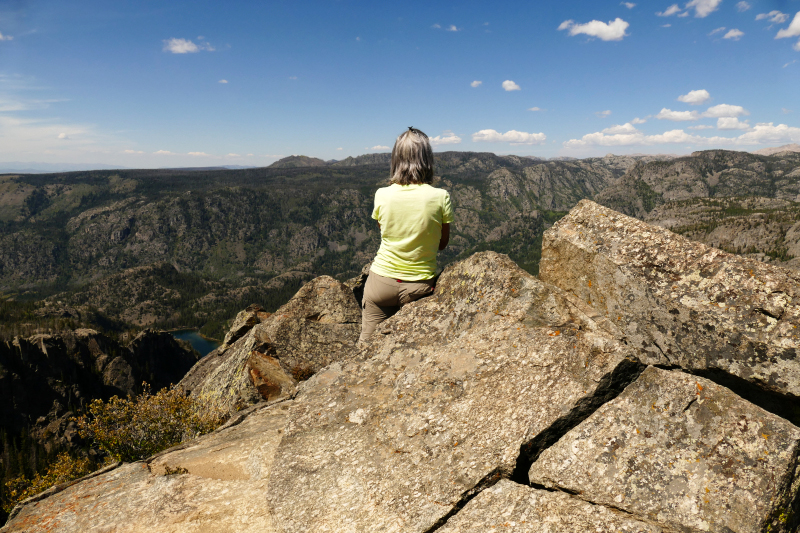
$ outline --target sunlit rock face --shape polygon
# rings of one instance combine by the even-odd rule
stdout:
[[[789,532],[798,529],[800,430],[795,424],[797,407],[794,350],[798,281],[790,271],[730,255],[684,239],[589,202],[583,202],[545,234],[541,280],[525,272],[504,255],[484,251],[446,268],[431,296],[408,305],[384,323],[363,346],[356,346],[358,331],[357,283],[342,284],[325,276],[312,281],[278,312],[255,323],[225,350],[207,356],[183,381],[193,394],[217,390],[217,398],[228,398],[234,415],[226,427],[137,464],[124,465],[20,506],[4,531],[86,531],[98,524],[119,531],[431,532],[438,531],[588,532]],[[292,369],[304,365],[308,374],[292,374]]]

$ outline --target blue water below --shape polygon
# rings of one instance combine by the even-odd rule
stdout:
[[[172,335],[177,339],[188,341],[203,357],[218,347],[220,343],[214,341],[210,341],[202,337],[194,330],[183,330],[172,332]]]

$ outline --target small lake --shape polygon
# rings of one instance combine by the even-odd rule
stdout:
[[[198,332],[194,330],[182,330],[171,332],[171,334],[177,339],[188,341],[202,356],[205,356],[219,346],[220,346],[220,342],[210,341],[200,336]]]

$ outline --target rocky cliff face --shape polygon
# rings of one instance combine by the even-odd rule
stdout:
[[[80,329],[51,335],[39,335],[0,342],[0,427],[13,436],[29,427],[33,437],[45,444],[69,445],[77,435],[69,418],[75,414],[72,410],[83,406],[94,398],[106,399],[114,395],[123,397],[140,392],[143,381],[147,381],[156,390],[177,382],[199,360],[199,354],[186,344],[178,342],[169,334],[146,330],[125,345],[91,329]]]
[[[362,349],[349,344],[357,307],[350,288],[325,277],[312,282],[278,313],[262,318],[254,308],[239,317],[238,324],[254,324],[216,358],[218,371],[203,371],[203,361],[184,382],[211,383],[257,394],[261,385],[252,370],[270,364],[288,380],[287,361],[319,361],[310,380],[295,379],[277,396],[263,396],[220,430],[140,463],[124,465],[20,506],[3,532],[107,530],[190,531],[368,531],[427,532],[490,531],[785,532],[796,531],[800,521],[800,429],[795,425],[798,399],[795,296],[800,280],[790,271],[709,248],[589,202],[583,202],[544,236],[542,280],[530,275],[503,255],[485,251],[446,268],[432,296],[413,303],[385,322]],[[274,347],[260,352],[258,341]]]

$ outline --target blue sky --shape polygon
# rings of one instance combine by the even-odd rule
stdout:
[[[0,162],[23,161],[122,165],[136,168],[227,165],[267,165],[281,157],[298,153],[330,160],[390,149],[395,137],[408,126],[418,127],[433,137],[436,150],[489,151],[501,154],[584,157],[612,153],[684,153],[709,148],[748,150],[800,141],[800,0],[714,0],[622,2],[600,0],[563,2],[458,2],[268,1],[264,2],[158,1],[50,1],[0,0]]]

